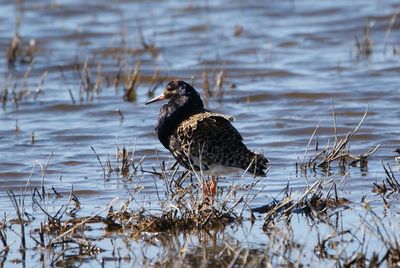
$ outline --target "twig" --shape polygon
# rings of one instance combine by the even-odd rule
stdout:
[[[392,30],[397,18],[400,13],[400,7],[398,7],[395,12],[391,19],[388,27],[385,33],[384,42],[384,54],[386,54],[388,42],[388,40]]]
[[[44,181],[45,175],[49,165],[51,159],[54,154],[54,152],[52,152],[48,159],[48,160],[45,166],[42,170],[41,185],[42,195],[44,199],[45,194],[44,183]]]
[[[305,163],[305,159],[308,152],[308,150],[313,139],[316,133],[320,126],[321,121],[320,121],[314,130],[310,138],[305,150],[303,157],[303,164]]]
[[[104,167],[97,153],[93,147],[92,145],[91,148],[95,154],[98,161],[101,166],[101,167],[103,171],[103,176],[105,179],[106,175],[106,172]]]
[[[22,217],[23,213],[21,213],[21,210],[19,206],[14,193],[12,190],[8,190],[7,193],[12,202],[12,203],[17,214],[17,215],[21,230],[21,236],[20,234],[21,240],[20,250],[25,250],[26,248],[25,229],[25,227],[24,222]]]
[[[335,141],[334,145],[335,147],[338,141],[337,132],[336,116],[334,103],[333,98],[331,98],[332,106],[332,111],[333,121],[334,127]]]
[[[76,103],[75,99],[71,90],[72,89],[68,89],[69,94],[73,104],[75,105]]]

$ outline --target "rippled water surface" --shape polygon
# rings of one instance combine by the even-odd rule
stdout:
[[[382,208],[382,198],[371,191],[374,182],[380,182],[386,177],[380,161],[392,163],[395,173],[395,149],[400,147],[400,97],[399,82],[400,18],[392,19],[400,7],[398,1],[194,1],[97,1],[85,3],[72,0],[59,1],[1,1],[0,14],[1,87],[9,90],[0,115],[0,196],[1,212],[15,218],[15,212],[7,192],[10,188],[17,194],[29,182],[34,186],[44,185],[68,196],[72,187],[82,206],[82,216],[93,215],[105,209],[116,196],[122,203],[139,184],[144,187],[136,197],[136,205],[159,210],[157,191],[163,191],[164,182],[151,173],[133,174],[128,178],[114,172],[105,177],[92,146],[105,166],[107,157],[114,166],[116,145],[133,150],[136,164],[144,155],[143,170],[158,169],[161,160],[173,165],[170,154],[162,147],[153,131],[160,105],[145,106],[152,76],[159,70],[164,86],[169,79],[180,78],[193,83],[204,98],[202,73],[207,72],[210,85],[213,89],[218,73],[224,71],[223,93],[222,99],[214,96],[207,101],[207,108],[236,117],[235,126],[242,134],[248,147],[266,154],[271,163],[268,175],[257,184],[255,191],[262,190],[251,203],[251,207],[260,207],[270,202],[289,184],[293,191],[300,191],[317,179],[328,175],[336,181],[349,172],[338,193],[351,201],[351,213],[343,217],[343,225],[355,223],[364,212],[360,202],[364,196],[374,206]],[[350,148],[353,155],[362,154],[380,144],[378,149],[369,159],[367,167],[348,167],[343,171],[334,162],[329,173],[320,168],[303,172],[296,169],[296,162],[303,159],[304,152],[316,125],[320,125],[306,158],[313,157],[317,139],[320,148],[334,143],[335,135],[332,111],[334,103],[338,137],[342,138],[357,126],[368,106],[368,114],[360,129],[351,139]],[[269,241],[262,229],[263,214],[256,214],[257,220],[252,228],[248,223],[216,234],[216,244],[237,243],[262,250]],[[121,75],[132,71],[140,61],[136,101],[123,101],[123,81],[115,85],[119,70]],[[294,221],[293,237],[298,241],[317,239],[312,225],[299,215]],[[144,256],[155,258],[162,247],[132,240],[132,248],[140,265]],[[20,53],[13,67],[7,64],[7,49],[16,31],[20,35]],[[87,61],[91,82],[98,85],[89,96],[82,94],[81,75]],[[252,178],[240,179],[240,174],[219,181],[222,192],[237,182],[249,184]],[[3,264],[11,264],[21,257],[16,251],[4,259]],[[398,200],[393,196],[389,201],[396,223]],[[204,241],[192,237],[192,252],[197,252]],[[26,265],[40,260],[33,250]],[[99,264],[99,257],[83,263],[89,266]],[[366,28],[372,51],[366,51]],[[107,241],[99,240],[98,245],[104,248],[110,247]],[[306,259],[301,262],[311,264],[318,258],[310,252],[312,263]],[[33,64],[27,63],[29,50],[33,55]],[[186,240],[181,234],[170,239]],[[94,235],[104,235],[100,227]],[[127,261],[110,265],[122,265],[131,263]],[[156,89],[156,94],[162,91],[161,86]],[[43,179],[42,172],[48,166]]]

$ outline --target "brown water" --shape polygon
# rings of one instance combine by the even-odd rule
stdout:
[[[388,36],[390,21],[399,6],[398,1],[240,1],[195,1],[188,3],[177,1],[99,1],[84,5],[80,1],[66,0],[62,1],[23,1],[16,3],[1,1],[0,23],[1,83],[9,89],[8,99],[0,116],[0,194],[1,212],[9,214],[8,219],[16,216],[6,190],[13,189],[17,194],[29,179],[33,186],[41,185],[41,170],[53,152],[44,180],[46,188],[53,186],[66,196],[72,187],[82,206],[82,215],[92,215],[105,208],[116,196],[122,204],[137,185],[143,185],[135,205],[159,210],[156,183],[162,188],[165,184],[149,173],[135,175],[128,179],[115,172],[105,178],[91,145],[103,161],[109,156],[114,162],[115,144],[135,150],[135,161],[146,155],[142,168],[150,170],[159,166],[155,147],[161,159],[174,162],[158,141],[153,131],[160,105],[145,106],[150,79],[158,68],[165,79],[177,77],[190,81],[194,76],[194,85],[202,93],[202,72],[208,72],[210,83],[214,86],[216,74],[223,70],[226,76],[222,101],[211,98],[208,102],[209,109],[236,117],[235,125],[245,138],[249,147],[262,152],[270,159],[271,167],[267,177],[258,184],[255,190],[263,189],[252,202],[252,208],[267,204],[285,188],[288,182],[294,191],[300,191],[316,179],[327,175],[322,168],[304,175],[295,168],[298,157],[302,159],[308,141],[318,123],[320,127],[317,134],[320,148],[335,141],[332,114],[332,100],[335,106],[338,133],[341,138],[356,127],[368,106],[367,119],[351,141],[352,154],[364,153],[380,143],[379,149],[369,160],[367,168],[351,167],[339,194],[352,200],[352,211],[343,216],[343,226],[354,226],[364,212],[360,204],[363,196],[374,206],[382,207],[381,198],[371,192],[373,183],[384,179],[385,175],[380,161],[394,163],[394,150],[400,146],[399,124],[400,18],[396,20]],[[168,240],[150,245],[142,241],[131,240],[128,247],[135,254],[135,260],[107,264],[113,266],[134,264],[141,265],[145,255],[150,262],[160,256],[168,256],[167,248],[172,243],[183,243],[189,236],[191,252],[198,252],[207,242],[192,234],[177,234]],[[270,240],[262,230],[263,217],[260,213],[254,226],[246,224],[216,233],[214,251],[226,243],[237,244],[253,249],[265,250]],[[137,101],[123,102],[123,88],[113,86],[120,62],[124,73],[126,65],[132,68],[140,60],[140,82],[137,88]],[[24,75],[30,66],[18,58],[14,69],[7,67],[6,54],[10,40],[17,30],[24,50],[34,41],[34,63],[24,86]],[[80,80],[75,65],[81,66],[88,60],[92,81],[102,80],[101,92],[94,93],[92,100],[79,101]],[[316,227],[300,216],[293,223],[292,236],[298,241],[315,243],[318,228],[325,234],[330,232],[329,227]],[[98,240],[97,246],[107,249],[115,242],[123,257],[131,252],[123,245],[124,238],[115,234],[109,239]],[[356,40],[362,43],[366,24],[370,29],[369,37],[373,42],[371,54],[359,53]],[[102,258],[111,254],[109,249],[84,262],[84,266],[97,266]],[[302,263],[315,264],[318,260],[311,250],[299,254]],[[329,172],[333,179],[340,180],[344,172],[335,163]],[[396,197],[389,200],[392,205],[394,226],[399,224],[397,212],[398,201]],[[240,176],[224,179],[219,185],[225,190],[238,181]],[[16,92],[30,92],[15,105],[11,96],[14,85]],[[40,260],[33,249],[25,265],[32,266]],[[45,71],[48,75],[35,101],[34,94]],[[16,251],[3,260],[9,265],[20,254]],[[155,50],[143,49],[141,34],[147,45],[155,46]],[[100,227],[92,232],[94,237],[103,235]],[[351,256],[354,249],[351,245],[345,249]],[[77,104],[72,103],[68,88],[72,93]],[[235,28],[242,27],[243,31],[235,35]],[[252,178],[245,178],[241,183],[248,184]],[[277,257],[272,263],[285,263]],[[117,109],[121,110],[124,118],[120,119]],[[313,156],[314,140],[309,154]]]

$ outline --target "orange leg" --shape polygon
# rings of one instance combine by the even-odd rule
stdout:
[[[202,186],[202,200],[204,204],[206,200],[208,195],[208,186],[206,181],[204,180],[203,179]]]
[[[211,201],[211,205],[213,205],[214,201],[214,196],[216,195],[217,189],[217,184],[216,177],[212,176],[211,175],[210,186],[210,191]]]

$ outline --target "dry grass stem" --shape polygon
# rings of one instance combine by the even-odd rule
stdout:
[[[134,69],[132,73],[131,74],[128,67],[128,69],[127,73],[125,76],[125,87],[124,100],[127,101],[131,102],[136,101],[137,95],[136,88],[139,82],[139,72],[140,62],[136,62]]]

